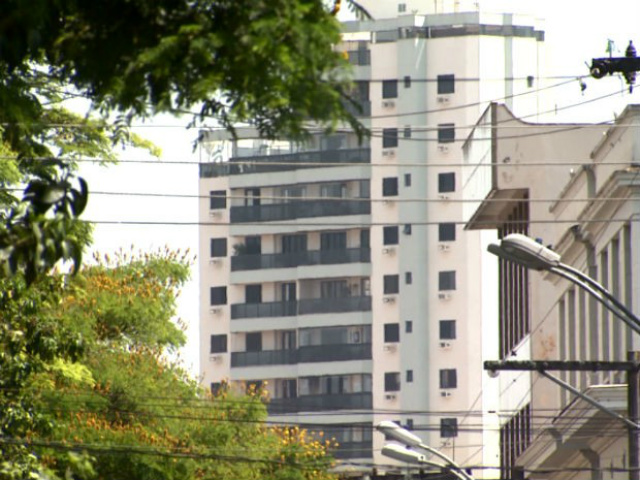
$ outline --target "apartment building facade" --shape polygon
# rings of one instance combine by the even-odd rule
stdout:
[[[543,33],[530,20],[478,12],[398,11],[382,13],[375,20],[345,23],[342,48],[353,65],[361,119],[373,134],[362,144],[348,131],[316,137],[304,144],[260,141],[251,129],[239,129],[235,140],[222,131],[202,132],[200,176],[200,254],[201,292],[200,325],[202,378],[214,390],[226,381],[265,384],[270,395],[269,412],[274,421],[315,425],[342,445],[335,456],[364,470],[393,463],[379,455],[384,439],[372,427],[381,420],[394,420],[414,430],[426,442],[466,465],[498,464],[498,454],[484,426],[493,401],[481,364],[498,347],[482,321],[496,312],[492,303],[483,301],[481,285],[493,283],[483,276],[484,245],[491,234],[462,230],[462,143],[489,99],[506,98],[513,107],[529,113],[537,111]]]
[[[467,143],[467,160],[476,170],[469,169],[466,195],[479,203],[469,210],[467,229],[495,229],[500,237],[513,232],[523,233],[553,247],[564,263],[573,266],[599,282],[635,313],[640,311],[640,301],[634,293],[640,281],[640,203],[640,144],[637,133],[640,108],[631,105],[611,124],[532,124],[519,120],[503,105],[494,104],[485,113]],[[502,372],[496,381],[500,386],[501,435],[502,475],[509,478],[629,478],[629,452],[626,425],[536,373]],[[628,352],[638,351],[638,337],[583,289],[552,273],[534,272],[497,258],[499,272],[500,330],[500,360],[529,360],[626,361]],[[622,371],[580,372],[567,371],[551,373],[612,411],[626,416],[626,374]],[[481,159],[471,145],[486,136],[491,133],[487,148],[492,154]],[[487,175],[479,175],[477,165],[485,161]],[[513,126],[518,126],[519,135],[513,135]]]

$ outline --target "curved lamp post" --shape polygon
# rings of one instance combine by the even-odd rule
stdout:
[[[376,426],[377,430],[401,443],[402,445],[391,443],[386,443],[382,450],[382,454],[391,458],[405,462],[431,466],[448,470],[462,480],[474,480],[472,476],[467,473],[456,463],[449,457],[443,453],[423,443],[419,437],[391,421],[382,421]],[[444,464],[428,460],[425,455],[410,449],[411,447],[421,449],[443,460]]]

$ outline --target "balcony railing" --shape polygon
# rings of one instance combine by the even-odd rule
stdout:
[[[370,214],[371,206],[368,199],[354,199],[309,200],[297,199],[289,203],[273,204],[250,206],[235,206],[230,208],[230,219],[232,223],[278,221],[317,217]]]
[[[329,452],[332,457],[339,459],[362,458],[373,458],[373,444],[372,440],[366,440],[361,442],[350,442],[340,441],[338,447],[330,449]]]
[[[306,395],[295,398],[275,398],[271,399],[268,405],[269,414],[288,413],[306,411],[349,410],[366,409],[372,409],[372,394],[369,392],[361,392],[359,393],[341,393],[318,395]]]
[[[287,365],[299,363],[331,362],[336,361],[365,360],[372,358],[372,354],[371,343],[365,344],[342,344],[307,346],[301,347],[297,350],[293,349],[289,350],[269,350],[253,352],[231,352],[231,367],[242,367],[262,365]]]
[[[320,250],[289,253],[264,254],[250,255],[239,255],[231,257],[231,270],[235,271],[265,269],[280,268],[289,268],[312,265],[320,265],[354,263],[370,263],[370,248],[352,248],[350,249],[328,250]]]
[[[333,313],[363,311],[371,311],[372,300],[370,296],[352,296],[350,297],[306,299],[302,299],[296,302],[272,302],[235,304],[231,305],[231,319],[253,318],[276,317],[294,316],[299,315],[319,313]]]
[[[242,352],[231,352],[231,367],[241,367],[259,365],[284,365],[297,363],[298,359],[297,350],[270,350],[266,351]]]
[[[283,154],[248,156],[246,157],[233,157],[227,162],[203,163],[199,164],[200,177],[205,178],[252,173],[264,173],[290,171],[305,168],[324,168],[346,164],[363,164],[370,163],[371,153],[370,148],[322,150]],[[367,106],[363,105],[362,115],[366,115]]]

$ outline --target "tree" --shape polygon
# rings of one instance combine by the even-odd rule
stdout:
[[[273,427],[267,423],[263,392],[252,389],[245,395],[226,388],[213,397],[202,390],[166,353],[180,346],[184,340],[180,327],[171,322],[178,290],[188,275],[188,256],[165,251],[146,255],[121,254],[92,267],[86,267],[74,277],[54,275],[39,279],[25,292],[33,304],[34,316],[57,328],[47,331],[45,346],[36,344],[37,333],[26,333],[21,349],[26,364],[16,365],[13,391],[20,392],[20,403],[6,398],[0,417],[7,426],[9,413],[29,404],[22,414],[29,420],[4,431],[0,442],[4,450],[5,470],[0,469],[0,478],[22,478],[36,476],[140,480],[151,479],[218,479],[327,480],[333,477],[326,472],[331,460],[326,454],[328,444],[295,427]],[[7,329],[0,339],[6,345],[11,343],[11,333]],[[15,324],[13,331],[31,331],[26,326]],[[0,365],[0,379],[6,379],[6,365]],[[23,320],[18,314],[10,316],[17,324]],[[39,357],[39,351],[51,351],[49,356]],[[35,360],[38,366],[30,369],[25,366]],[[16,352],[7,361],[21,356]]]

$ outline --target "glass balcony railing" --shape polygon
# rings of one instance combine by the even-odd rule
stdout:
[[[227,162],[201,163],[199,167],[200,178],[204,178],[253,173],[267,173],[296,170],[304,168],[324,168],[349,164],[363,164],[370,163],[371,155],[371,148],[352,148],[348,149],[321,150],[282,154],[233,157]],[[367,108],[365,103],[362,114],[364,115]],[[370,116],[370,104],[368,108]]]
[[[260,365],[281,365],[294,364],[298,362],[298,357],[296,349],[290,350],[273,350],[249,352],[231,352],[231,367],[240,367]]]
[[[335,313],[339,313],[361,311],[371,311],[372,300],[370,296],[353,296],[349,297],[326,298],[306,299],[302,299],[295,302],[274,302],[252,303],[235,304],[231,305],[231,319],[253,318],[276,317],[292,316],[310,314]]]
[[[352,248],[350,249],[320,250],[289,253],[263,254],[249,255],[238,255],[231,257],[231,270],[235,271],[282,268],[292,268],[301,266],[339,264],[354,263],[370,263],[370,248]]]
[[[232,223],[281,221],[328,216],[361,215],[371,214],[371,206],[368,199],[353,198],[348,199],[306,200],[300,199],[287,203],[250,206],[235,206],[230,208],[230,219]]]
[[[270,414],[289,413],[304,411],[350,410],[365,409],[372,409],[372,394],[369,392],[361,392],[359,393],[340,393],[316,395],[302,395],[295,398],[275,398],[271,399],[267,407]]]
[[[277,365],[286,365],[300,363],[333,362],[336,361],[367,360],[372,358],[372,351],[370,342],[365,344],[342,344],[324,345],[304,346],[297,349],[283,350],[270,350],[250,352],[231,352],[231,367],[239,367]]]

